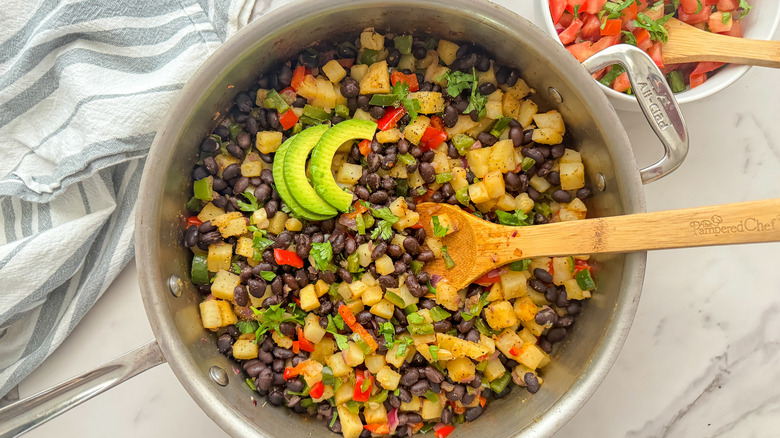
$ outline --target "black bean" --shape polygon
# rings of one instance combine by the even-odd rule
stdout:
[[[428,262],[434,259],[435,255],[432,250],[428,249],[423,249],[417,257],[417,260],[420,261],[424,262]],[[406,245],[403,246],[406,247]]]
[[[284,335],[290,337],[296,334],[296,325],[290,321],[286,322],[280,323],[279,327],[279,331]]]
[[[377,190],[379,187],[381,183],[381,178],[378,174],[374,173],[369,173],[366,177],[366,182],[368,187],[373,191]],[[377,155],[377,159],[379,159],[378,157]],[[370,153],[369,156],[371,155]]]
[[[547,271],[543,269],[539,268],[535,268],[533,271],[533,275],[538,279],[544,282],[545,283],[552,283],[553,279],[551,274]]]
[[[343,281],[349,284],[351,284],[353,280],[351,274],[344,268],[342,267],[338,269],[337,273],[342,280]]]
[[[398,397],[403,403],[408,403],[412,401],[412,395],[407,389],[402,387],[398,387],[399,394]]]
[[[271,289],[274,296],[278,296],[282,294],[283,293],[283,289],[284,283],[281,277],[277,275],[271,283]]]
[[[220,145],[217,141],[210,137],[206,137],[201,143],[200,146],[200,150],[206,153],[213,153],[219,150]]]
[[[249,185],[249,180],[247,177],[241,176],[234,184],[233,192],[236,196],[237,195],[244,193],[247,189]]]
[[[264,350],[260,349],[258,353],[258,358],[259,360],[267,365],[272,363],[274,359],[272,353],[269,352]]]
[[[388,201],[389,197],[388,193],[384,191],[377,191],[373,193],[372,193],[369,198],[369,202],[373,203],[374,204],[384,204]]]
[[[411,255],[416,255],[421,254],[421,250],[420,245],[417,240],[411,237],[406,237],[403,242],[404,249]]]
[[[239,147],[243,150],[244,150],[248,149],[251,145],[251,137],[249,133],[245,131],[242,131],[238,133],[236,137],[236,141]]]
[[[467,72],[476,66],[477,62],[477,54],[472,52],[465,55],[454,60],[450,67],[454,71],[458,70],[459,71]]]
[[[240,307],[246,306],[249,300],[249,296],[246,290],[243,286],[239,285],[234,288],[234,299],[236,304]]]
[[[561,203],[566,203],[571,202],[572,198],[572,197],[567,191],[559,189],[554,191],[551,196],[554,201]]]
[[[526,191],[529,197],[535,202],[537,202],[541,200],[541,195],[536,189],[531,186],[528,186]]]
[[[275,406],[281,406],[285,401],[284,394],[280,388],[274,388],[269,392],[268,397],[268,402]]]
[[[184,243],[186,247],[191,248],[198,244],[198,240],[199,234],[199,230],[197,225],[191,225],[185,232],[184,239]]]
[[[229,333],[224,333],[218,338],[217,343],[218,351],[223,354],[227,353],[231,349],[233,340]]]
[[[394,263],[394,272],[392,272],[396,275],[400,275],[404,273],[407,269],[407,264],[400,260]]]
[[[228,181],[232,180],[241,176],[240,166],[235,163],[228,166],[223,170],[222,177],[223,180]]]
[[[545,177],[546,180],[553,186],[559,186],[561,183],[560,179],[560,175],[558,171],[550,171]]]
[[[207,250],[209,245],[215,244],[223,240],[218,230],[203,234],[199,234],[198,238],[199,242],[199,246],[201,244],[205,245]]]
[[[402,256],[403,254],[403,249],[398,245],[394,244],[390,244],[387,248],[387,254],[392,258],[396,259]]]
[[[279,206],[278,202],[273,200],[267,203],[264,207],[265,210],[268,218],[272,218],[278,212]]]
[[[425,375],[429,382],[439,384],[444,381],[445,377],[443,373],[435,368],[431,366],[426,366],[424,370]]]
[[[360,312],[359,312],[355,315],[357,322],[362,325],[366,325],[370,323],[373,318],[373,316],[368,310],[364,310]]]
[[[457,401],[461,400],[466,391],[464,386],[460,384],[455,384],[453,390],[445,393],[445,397],[450,401]]]
[[[548,331],[546,337],[550,343],[555,343],[560,342],[566,335],[566,329],[561,327],[557,328],[554,328]]]
[[[556,144],[558,145],[553,145],[551,148],[551,157],[555,159],[561,158],[564,154],[565,152],[565,148],[566,147],[561,144]]]
[[[430,198],[430,201],[436,203],[440,203],[444,201],[444,197],[442,193],[438,191],[432,194]]]
[[[368,112],[370,109],[370,98],[366,95],[359,95],[357,98],[357,103],[358,107],[364,111]]]
[[[584,187],[579,189],[576,193],[576,197],[582,200],[584,200],[592,196],[592,192],[588,187]]]
[[[452,105],[447,105],[444,110],[442,117],[442,121],[445,127],[451,128],[456,125],[460,114],[458,110]]]
[[[547,217],[540,213],[536,213],[534,216],[534,224],[544,224],[548,222]]]
[[[342,233],[337,234],[332,234],[329,240],[331,242],[332,250],[333,254],[337,254],[341,253],[344,249],[346,241],[346,235]]]
[[[394,48],[389,50],[388,54],[387,59],[386,58],[389,67],[396,67],[400,61],[401,54],[399,50],[398,50]]]
[[[384,242],[380,242],[373,250],[371,254],[371,258],[373,262],[374,261],[378,259],[384,255],[386,253],[387,249],[387,244]]]
[[[443,321],[434,322],[433,327],[434,327],[434,331],[438,333],[445,333],[452,329],[452,324],[447,320],[441,320]]]
[[[403,374],[400,380],[400,384],[405,386],[410,387],[416,383],[420,378],[420,374],[418,369],[413,367],[409,367]]]
[[[479,54],[478,59],[476,65],[476,70],[481,72],[485,72],[489,70],[490,69],[491,61],[489,57],[483,54]]]
[[[568,299],[567,294],[565,290],[559,290],[555,303],[558,307],[562,308],[566,307],[570,304],[570,300]]]
[[[208,173],[212,175],[216,175],[218,172],[219,168],[214,158],[210,156],[207,157],[203,159],[203,166],[207,171]]]
[[[423,46],[418,46],[413,48],[412,53],[415,59],[421,59],[425,58],[427,54],[427,49]]]
[[[480,335],[479,331],[474,328],[473,327],[465,336],[465,340],[472,342],[478,343],[480,340]]]
[[[381,185],[382,188],[387,191],[392,191],[395,187],[395,180],[394,178],[389,176],[385,176],[382,180]]]
[[[529,280],[528,284],[536,291],[542,293],[546,291],[547,290],[547,286],[541,280],[534,278]]]
[[[527,390],[532,394],[536,393],[540,387],[538,379],[534,373],[528,372],[524,374],[523,379]]]
[[[476,406],[476,407],[469,408],[468,407],[464,413],[465,420],[471,422],[477,419],[482,414],[483,410],[484,409],[480,406]]]
[[[553,323],[557,321],[558,317],[557,313],[553,309],[548,306],[544,306],[536,313],[535,318],[536,323],[542,326],[551,327]]]
[[[414,238],[422,245],[425,241],[427,235],[424,228],[419,228],[414,231]]]
[[[554,325],[555,328],[561,327],[566,328],[571,327],[575,321],[575,317],[567,314],[558,318]]]
[[[580,302],[575,300],[571,300],[569,305],[566,308],[566,312],[570,315],[575,316],[579,314],[581,310],[581,304]]]
[[[398,278],[391,275],[381,275],[377,280],[379,284],[383,289],[387,289],[394,288],[398,287]]]
[[[369,113],[373,118],[378,119],[382,117],[385,113],[385,109],[383,107],[379,106],[372,106],[369,111]]]
[[[209,171],[205,168],[201,166],[196,166],[193,170],[192,176],[193,180],[200,180],[205,178],[209,176],[210,175]]]
[[[369,191],[365,186],[361,186],[359,185],[355,187],[353,191],[356,196],[360,199],[366,201],[368,200],[370,196],[370,192]]]
[[[489,82],[485,82],[479,86],[479,91],[481,94],[486,96],[491,94],[496,91],[497,88],[496,88],[495,84]]]
[[[506,80],[506,85],[510,87],[513,87],[516,83],[519,78],[519,74],[517,70],[513,69],[511,69],[508,74]]]
[[[272,385],[273,379],[273,371],[267,367],[260,370],[260,372],[255,381],[256,388],[260,391],[268,391]]]
[[[286,389],[292,392],[300,392],[302,391],[304,386],[302,381],[297,379],[291,379],[286,382]]]
[[[279,295],[274,295],[270,297],[265,299],[262,304],[263,307],[268,307],[280,304],[283,300],[283,299],[280,293]]]
[[[344,249],[345,252],[349,255],[350,255],[355,252],[357,248],[357,244],[354,238],[352,237],[348,237],[345,242]]]
[[[546,177],[546,176],[551,170],[554,164],[555,163],[551,160],[546,160],[541,166],[537,166],[539,167],[536,173],[539,177]]]
[[[269,110],[266,116],[267,122],[270,128],[274,130],[278,130],[281,128],[281,124],[279,122],[279,115],[277,111],[278,110]]]
[[[544,160],[544,156],[538,149],[526,147],[521,149],[521,154],[525,157],[531,158],[538,163],[542,163]]]
[[[432,162],[435,156],[435,152],[433,150],[424,151],[420,158],[420,161],[428,163]]]
[[[436,176],[434,168],[430,163],[423,162],[419,166],[419,171],[421,176],[425,183],[430,184],[434,183],[436,180]]]

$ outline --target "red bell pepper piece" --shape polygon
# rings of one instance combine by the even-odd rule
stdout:
[[[473,282],[482,285],[488,285],[500,282],[502,272],[503,272],[502,268],[495,268],[482,276]]]
[[[578,272],[585,269],[590,270],[591,268],[587,261],[585,260],[575,259],[574,273],[576,274]]]
[[[707,78],[707,74],[691,74],[690,77],[690,86],[691,88],[695,88],[701,85],[705,82]]]
[[[441,131],[444,131],[445,127],[444,128],[443,122],[440,116],[434,115],[430,117],[430,126]]]
[[[372,433],[379,434],[389,434],[390,430],[389,423],[379,423],[375,424],[368,424],[364,426],[365,429],[371,431]]]
[[[402,107],[397,108],[395,107],[391,107],[386,109],[385,113],[377,122],[379,130],[384,131],[395,128],[398,122],[406,113],[406,109]]]
[[[405,82],[408,84],[410,92],[414,92],[419,90],[419,83],[416,74],[405,74],[399,71],[396,71],[391,74],[390,78],[392,85],[396,85],[399,82]]]
[[[450,425],[445,425],[445,426],[439,428],[439,429],[435,430],[435,436],[438,438],[444,438],[448,436],[455,428],[454,426]]]
[[[300,346],[299,341],[293,341],[292,346],[292,350],[294,354],[296,354],[300,353]]]
[[[300,346],[300,350],[309,352],[313,352],[315,348],[314,344],[312,342],[305,338],[303,330],[299,326],[297,329],[298,341]]]
[[[423,227],[422,223],[418,221],[417,223],[413,225],[408,227],[408,228],[417,229],[423,228]]]
[[[302,362],[294,367],[286,367],[283,373],[283,377],[285,380],[289,380],[298,376],[302,373],[304,368],[309,365],[305,362]]]
[[[484,408],[484,405],[485,407],[487,401],[485,397],[483,396],[479,396],[479,402],[480,406]]]
[[[277,264],[282,265],[289,265],[298,268],[303,268],[303,261],[295,252],[287,250],[279,249],[274,249],[274,257]]]
[[[447,139],[447,134],[443,131],[435,128],[431,126],[428,126],[420,139],[419,146],[424,152],[428,150],[434,149]]]
[[[360,153],[364,156],[367,156],[371,151],[371,141],[367,139],[363,140],[359,143],[359,149]]]
[[[618,19],[609,19],[605,21],[604,26],[600,31],[601,35],[604,36],[617,35],[621,33],[622,21]]]
[[[188,228],[193,225],[200,226],[202,223],[202,221],[195,216],[193,215],[194,216],[190,216],[187,220],[187,228]]]
[[[319,399],[317,398],[323,397],[322,396],[324,392],[324,386],[325,386],[321,380],[320,382],[318,382],[313,386],[312,387],[309,392],[309,396],[314,399]]]
[[[521,352],[521,348],[518,346],[516,345],[512,347],[511,348],[509,351],[510,354],[514,356],[518,356]]]
[[[306,68],[303,66],[299,66],[294,70],[291,82],[291,87],[296,91],[298,90],[304,81],[306,73]]]
[[[369,210],[368,209],[368,208],[360,202],[358,201],[354,203],[353,206],[355,212],[361,214]]]
[[[350,309],[345,305],[342,304],[339,308],[338,311],[349,328],[356,333],[365,341],[372,351],[375,351],[378,347],[376,340],[367,331],[362,325],[358,324],[354,315]]]
[[[287,130],[293,127],[298,121],[298,117],[292,109],[289,109],[279,116],[279,122],[284,129]]]
[[[353,400],[359,402],[367,402],[370,396],[374,381],[373,377],[369,371],[365,370],[362,374],[356,371],[356,380],[353,393]],[[364,392],[362,389],[366,380],[368,380],[367,388]]]

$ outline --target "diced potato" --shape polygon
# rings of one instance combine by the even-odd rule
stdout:
[[[356,164],[344,163],[337,172],[336,179],[337,183],[352,185],[356,184],[362,175],[362,167],[360,164]]]
[[[256,147],[261,153],[268,154],[275,152],[281,144],[283,137],[283,133],[278,131],[262,131],[257,133],[256,140]]]
[[[315,98],[312,102],[312,105],[329,110],[335,107],[337,95],[333,83],[328,80],[321,78],[317,78],[317,89]]]
[[[377,374],[381,368],[385,366],[385,360],[383,355],[371,354],[365,358],[366,368],[373,374]]]
[[[400,218],[406,216],[409,211],[408,207],[408,203],[406,201],[404,197],[397,197],[388,207],[391,213]]]
[[[536,345],[532,343],[526,343],[522,345],[522,346],[516,360],[521,364],[533,370],[537,368],[539,364],[546,356],[544,352]]]
[[[217,154],[214,158],[218,166],[218,172],[217,176],[222,177],[222,171],[229,166],[233,164],[239,164],[240,160],[234,156],[230,155]]]
[[[319,342],[325,336],[326,332],[319,324],[319,318],[313,313],[309,313],[306,317],[303,331],[305,338],[315,344]]]
[[[591,297],[590,291],[583,291],[579,286],[576,279],[571,279],[563,282],[565,288],[567,293],[567,298],[570,299],[580,300]]]
[[[490,288],[490,290],[486,299],[489,302],[497,301],[503,299],[503,292],[502,287],[500,283],[494,283]]]
[[[560,113],[556,110],[552,110],[545,113],[536,113],[533,117],[534,122],[538,128],[547,128],[552,129],[562,134],[566,133],[565,132],[565,127],[563,119]]]
[[[451,128],[444,127],[449,139],[453,137],[458,134],[465,133],[478,125],[478,123],[473,121],[468,115],[459,115],[456,125]]]
[[[438,237],[432,236],[434,237],[427,237],[425,241],[426,244],[429,248],[433,252],[435,257],[441,257],[442,255],[441,249],[443,245]]]
[[[388,175],[393,178],[398,179],[405,179],[408,177],[408,173],[407,169],[405,165],[395,165],[397,166],[393,166],[388,172]]]
[[[203,327],[207,329],[216,329],[222,326],[222,320],[220,310],[216,300],[202,301],[199,306],[200,308],[201,319]]]
[[[438,63],[433,63],[427,67],[424,77],[425,81],[434,83],[439,85],[443,87],[446,86],[446,74],[450,71],[447,67],[439,65]]]
[[[468,191],[469,197],[471,201],[478,204],[486,202],[491,199],[486,186],[483,181],[479,182],[468,186]]]
[[[497,210],[507,211],[511,211],[516,209],[515,197],[514,199],[510,194],[506,193],[495,201],[497,201],[495,206]]]
[[[415,145],[418,145],[422,136],[427,128],[430,124],[430,119],[427,117],[422,115],[418,115],[414,122],[413,122],[406,127],[403,132],[404,138]]]
[[[422,69],[426,68],[432,64],[438,64],[439,59],[438,54],[435,50],[428,50],[426,57],[422,59],[417,61],[417,68]]]
[[[493,119],[498,119],[503,116],[503,109],[502,104],[503,98],[503,94],[501,90],[497,90],[489,96],[488,100],[485,105],[486,111],[486,117]]]
[[[519,108],[516,113],[514,118],[521,124],[524,129],[529,127],[532,123],[533,117],[538,111],[538,105],[529,99],[527,99],[522,101]],[[505,109],[505,114],[506,112],[506,106]]]
[[[285,228],[289,231],[297,232],[302,230],[302,223],[299,219],[291,217],[286,220],[285,224]]]
[[[352,381],[345,382],[335,391],[334,400],[337,405],[348,402],[352,399],[354,391],[354,382]]]
[[[453,233],[457,231],[457,230],[451,218],[446,214],[442,213],[442,214],[435,215],[431,217],[431,229],[434,229],[434,224],[433,217],[436,217],[438,222],[441,229],[445,230],[445,236]]]
[[[371,257],[371,252],[372,252],[368,243],[365,243],[358,246],[357,250],[359,257],[359,262],[362,267],[366,267],[372,262]]]
[[[273,341],[278,345],[283,348],[291,348],[293,344],[293,340],[289,337],[284,335],[279,331],[272,331],[272,337]]]
[[[523,271],[519,272],[515,271],[508,271],[501,275],[501,283],[505,300],[520,297],[527,295],[527,280],[529,276],[528,271]]]
[[[398,353],[400,346],[398,342],[386,353],[385,358],[386,362],[398,368],[402,365],[406,358],[412,354],[413,354],[414,350],[411,346],[407,347],[406,353],[399,356]]]
[[[435,403],[427,399],[422,399],[422,404],[420,413],[424,420],[434,420],[438,421],[441,417],[442,412],[443,408],[444,396],[439,395],[438,399]]]
[[[385,254],[374,262],[378,275],[387,275],[394,272],[395,269],[393,260],[387,255]]]
[[[489,348],[484,345],[464,340],[456,337],[441,333],[437,333],[437,344],[439,348],[449,351],[454,358],[466,356],[476,360],[481,360],[485,357],[490,354]]]
[[[452,172],[453,179],[450,183],[456,191],[468,186],[467,173],[466,169],[459,167],[453,167]]]
[[[469,168],[477,178],[483,178],[489,170],[489,162],[492,151],[492,148],[484,147],[483,148],[470,150],[465,154],[469,165]]]
[[[535,204],[534,202],[527,193],[522,193],[515,197],[515,201],[516,207],[526,213],[530,212],[533,208]]]
[[[332,369],[334,377],[341,377],[349,375],[351,372],[351,368],[347,366],[342,356],[341,352],[336,352],[330,356],[326,359],[327,365]]]
[[[387,423],[387,412],[383,404],[367,403],[363,411],[366,424]]]
[[[406,216],[403,217],[393,225],[393,228],[400,231],[412,226],[416,225],[419,221],[419,213],[413,211],[409,211]]]
[[[572,149],[566,148],[564,154],[559,160],[560,163],[580,163],[582,162],[580,153]]]
[[[209,201],[203,208],[197,216],[200,221],[203,222],[209,221],[214,218],[225,214],[224,210],[220,208],[215,206]]]
[[[391,90],[387,63],[386,61],[374,62],[369,66],[367,71],[360,81],[360,90],[361,94],[372,94],[389,93]]]
[[[335,84],[340,82],[346,75],[346,70],[340,65],[338,61],[334,59],[325,64],[322,68],[323,73],[327,76],[330,81]]]
[[[299,294],[300,300],[300,305],[301,309],[308,312],[317,308],[321,305],[315,291],[314,285],[310,284],[300,290]]]
[[[263,162],[257,152],[251,152],[246,155],[241,165],[241,174],[246,177],[255,177],[259,176],[263,168]]]
[[[317,80],[311,75],[305,75],[304,79],[302,83],[296,91],[299,95],[307,99],[309,103],[313,102],[316,97],[317,91]]]
[[[377,303],[372,306],[369,310],[371,314],[381,317],[388,320],[392,318],[395,307],[393,304],[388,301],[383,299]]]
[[[350,69],[350,76],[357,81],[360,82],[366,74],[368,70],[369,66],[364,64],[354,64]]]
[[[553,269],[553,283],[556,285],[561,285],[565,280],[573,279],[573,274],[572,270],[574,269],[573,262],[567,257],[552,257]]]
[[[502,197],[506,192],[504,179],[502,173],[499,171],[494,171],[486,174],[482,182],[490,199],[496,199]]]
[[[492,303],[485,308],[485,314],[486,322],[494,329],[499,330],[514,325],[518,322],[512,307],[512,304],[505,300]]]
[[[512,87],[508,87],[507,85],[503,85],[500,87],[505,93],[514,96],[517,100],[522,99],[526,97],[531,91],[530,87],[527,85],[523,79],[519,79]]]
[[[235,235],[247,233],[245,221],[244,222],[244,228],[243,232],[236,234],[231,234],[232,232],[237,231],[238,224],[233,225],[233,221],[238,220],[245,220],[241,212],[229,212],[214,218],[211,221],[212,225],[216,226],[224,237],[229,237]]]
[[[383,144],[388,143],[395,143],[399,141],[401,137],[401,132],[397,128],[393,128],[386,131],[380,131],[376,133],[376,141]]]
[[[530,297],[526,296],[516,300],[514,303],[514,312],[518,319],[522,322],[533,320],[535,316],[539,309],[533,302]]]
[[[436,152],[433,159],[431,163],[434,168],[435,173],[439,174],[449,172],[451,171],[451,168],[449,160],[445,152]]]
[[[381,286],[375,285],[367,288],[364,292],[361,297],[363,304],[367,306],[372,306],[379,303],[383,297],[383,292]]]
[[[498,171],[502,173],[506,173],[514,170],[516,166],[514,155],[514,146],[512,140],[501,140],[491,147],[489,148],[491,151],[488,161],[488,169],[491,171]]]
[[[309,358],[323,364],[327,363],[327,359],[336,349],[336,345],[334,340],[327,337],[323,337],[319,342],[315,343],[315,350],[311,354]]]
[[[427,91],[420,91],[416,92],[409,93],[409,99],[417,99],[420,103],[420,108],[419,113],[424,114],[433,114],[442,112],[444,110],[445,104],[443,96],[441,92]]]
[[[217,298],[228,300],[233,300],[234,296],[234,289],[240,284],[240,280],[239,276],[227,271],[228,270],[220,269],[217,273],[211,286],[211,293]]]
[[[487,365],[483,372],[484,376],[489,382],[494,380],[502,376],[506,371],[506,369],[498,358],[494,358],[489,360]]]
[[[548,257],[538,257],[532,259],[528,269],[529,272],[533,272],[537,268],[539,268],[549,272],[549,267],[552,259]]]
[[[281,211],[277,211],[277,213],[270,219],[269,224],[267,230],[272,233],[277,234],[281,233],[284,229],[285,223],[288,218],[287,214]]]
[[[237,323],[237,318],[233,310],[231,303],[228,301],[221,300],[217,300],[217,304],[220,312],[221,320],[221,325],[225,326]],[[254,341],[254,337],[251,335],[252,341]]]
[[[252,340],[237,340],[233,345],[233,357],[237,359],[244,360],[256,359],[258,355],[258,345]]]
[[[512,354],[510,352],[513,347],[517,346],[519,347],[523,344],[523,340],[514,330],[507,328],[499,335],[495,339],[495,344],[498,349],[508,358],[516,360],[517,356]]]
[[[570,211],[572,211],[583,214],[580,219],[584,219],[585,215],[587,212],[587,207],[581,199],[575,197],[566,207]]]
[[[450,41],[444,39],[440,39],[438,45],[437,50],[439,57],[445,65],[450,65],[456,59],[456,55],[459,45]]]
[[[362,294],[368,287],[366,283],[360,280],[354,280],[352,283],[348,284],[348,286],[351,292],[353,297],[359,298]]]
[[[384,45],[385,37],[371,29],[364,31],[360,34],[360,46],[363,48],[373,50],[380,51],[384,49]]]
[[[475,375],[476,368],[473,362],[469,358],[462,357],[451,360],[447,364],[448,375],[454,382],[462,382],[473,378]]]
[[[435,298],[436,302],[449,310],[457,311],[460,301],[460,297],[457,292],[457,289],[445,281],[441,281],[437,284],[436,289],[437,293]]]
[[[547,191],[552,185],[546,179],[541,177],[535,174],[529,181],[529,185],[536,189],[539,193],[543,193]]]
[[[252,216],[252,221],[258,229],[267,229],[270,223],[267,217],[267,212],[264,208],[260,208],[254,212]]]
[[[559,173],[560,173],[561,187],[564,190],[575,190],[584,187],[585,181],[584,167],[582,163],[561,163]]]
[[[341,427],[341,432],[344,438],[358,438],[364,429],[363,428],[363,424],[358,414],[354,414],[343,404],[337,405],[338,417]]]
[[[553,145],[561,143],[563,140],[562,134],[550,128],[538,128],[533,130],[532,140],[537,143],[542,144]]]
[[[408,403],[402,403],[399,409],[402,411],[413,412],[418,412],[421,408],[421,401],[420,397],[413,396],[412,400]]]
[[[486,83],[491,83],[498,86],[493,66],[492,64],[487,71],[483,72],[477,71],[477,80],[479,85]],[[499,93],[503,96],[503,90],[498,89],[489,95],[489,99],[495,95],[493,94]]]
[[[253,258],[254,254],[254,249],[252,246],[253,242],[251,238],[245,237],[240,237],[236,245],[235,254],[249,258]]]
[[[532,320],[524,321],[521,323],[525,329],[526,329],[535,336],[539,336],[544,332],[545,327],[540,325],[536,323],[534,319],[530,319]]]

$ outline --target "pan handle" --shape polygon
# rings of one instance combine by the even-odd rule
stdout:
[[[157,365],[164,363],[165,359],[156,341],[151,341],[143,346],[127,353],[88,372],[0,409],[0,438],[9,438],[21,435],[101,393]]]
[[[641,181],[646,184],[664,177],[679,167],[687,156],[689,146],[689,142],[686,124],[672,92],[662,73],[651,58],[642,50],[632,45],[620,44],[608,48],[595,54],[581,64],[592,74],[606,67],[616,64],[621,65],[628,74],[630,84],[642,111],[664,147],[665,154],[658,162],[640,170]]]

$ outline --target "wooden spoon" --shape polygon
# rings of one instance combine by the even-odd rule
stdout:
[[[464,288],[478,278],[493,269],[517,260],[537,257],[608,253],[732,244],[780,241],[780,198],[759,201],[599,218],[522,227],[498,225],[483,220],[455,206],[435,203],[419,203],[416,210],[420,215],[420,220],[428,236],[434,236],[431,217],[446,215],[455,232],[441,238],[456,266],[448,271],[440,257],[426,264],[425,271],[442,276],[458,289]]]
[[[769,41],[745,39],[727,36],[704,31],[676,19],[672,18],[664,24],[669,34],[668,42],[663,45],[662,52],[662,57],[665,64],[672,64],[707,61],[751,65],[780,68],[780,41]]]

